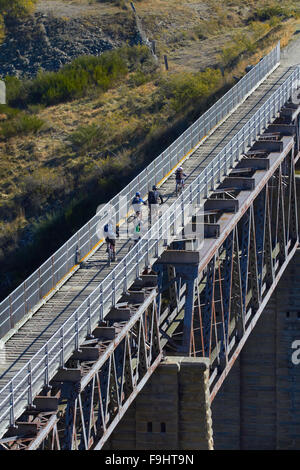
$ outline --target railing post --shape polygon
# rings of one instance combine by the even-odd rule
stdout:
[[[38,272],[38,276],[39,292],[39,299],[40,301],[42,297],[41,292],[41,277],[40,272],[40,268],[39,266]]]
[[[52,280],[52,289],[54,286],[54,259],[52,254],[51,259],[51,264]]]
[[[184,210],[184,204],[183,193],[181,193],[181,207],[182,223],[182,224],[183,229],[185,225]]]
[[[116,302],[116,291],[115,276],[115,272],[113,269],[112,276],[112,306],[115,306]]]
[[[92,332],[91,323],[91,303],[90,298],[88,298],[87,303],[88,303],[87,312],[88,319],[87,330],[87,336],[91,336]]]
[[[124,259],[123,258],[124,273],[123,290],[125,294],[127,291],[127,260],[126,255]]]
[[[189,196],[190,204],[192,204],[193,200],[193,195],[192,193],[193,189],[192,187],[193,183],[191,183],[189,187]]]
[[[9,307],[10,323],[10,328],[13,328],[14,324],[13,325],[13,320],[12,305],[11,295],[9,295]]]
[[[138,280],[139,276],[139,244],[137,245],[136,254],[136,277]]]
[[[208,196],[208,175],[207,168],[205,168],[205,197],[207,200]]]
[[[230,168],[233,168],[234,159],[233,154],[233,144],[231,139],[230,157]],[[226,170],[226,176],[228,173]],[[227,170],[227,166],[226,169]]]
[[[78,311],[76,308],[75,315],[75,350],[78,350],[79,348],[79,336],[78,327],[79,329],[78,320]]]
[[[90,225],[91,227],[90,220],[88,224],[89,240],[89,250],[87,251],[90,251],[92,247],[91,240],[91,234]]]
[[[48,350],[48,346],[46,342],[45,349],[45,386],[48,387],[49,385],[49,361]]]
[[[214,159],[212,162],[212,167],[211,176],[212,174],[211,181],[211,190],[213,191],[215,189],[214,178]]]
[[[12,426],[13,427],[15,423],[14,412],[14,395],[13,378],[10,383],[10,426]]]
[[[103,319],[104,312],[103,297],[103,287],[101,283],[100,286],[100,300],[99,317],[99,324]]]
[[[60,335],[61,339],[60,344],[60,367],[63,367],[64,365],[64,329],[63,324],[60,330]]]
[[[155,256],[157,259],[159,254],[158,243],[158,238],[156,239],[155,248]]]
[[[26,279],[24,282],[23,292],[24,296],[24,309],[25,315],[28,311],[27,299],[26,294]]]
[[[29,360],[27,371],[28,369],[28,405],[31,406],[32,406],[33,401],[32,386],[32,376],[31,363]]]
[[[150,263],[149,262],[149,238],[147,238],[146,243],[146,253],[145,266],[147,269]]]

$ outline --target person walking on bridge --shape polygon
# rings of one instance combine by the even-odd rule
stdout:
[[[179,167],[178,167],[175,174],[176,184],[176,195],[178,195],[184,188],[184,179],[187,175],[183,172],[183,168],[181,166]]]
[[[149,214],[149,218],[150,224],[154,223],[156,220],[158,215],[159,199],[162,205],[163,203],[163,198],[157,188],[154,184],[152,188],[153,189],[148,192],[148,200]]]

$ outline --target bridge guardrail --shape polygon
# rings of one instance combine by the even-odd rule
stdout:
[[[190,221],[184,212],[184,207],[192,203],[202,204],[205,199],[210,188],[213,189],[222,176],[226,176],[233,165],[240,160],[241,156],[263,130],[275,119],[276,115],[291,96],[293,92],[300,84],[300,67],[296,67],[291,73],[284,83],[279,87],[213,160],[183,192],[179,197],[167,210],[163,217],[159,219],[122,260],[65,322],[60,328],[0,392],[0,422],[2,429],[4,425],[13,424],[15,419],[16,411],[31,403],[35,395],[39,392],[43,385],[48,385],[50,379],[59,366],[63,366],[66,360],[74,349],[78,349],[79,344],[106,315],[112,306],[116,304],[116,300],[147,265],[158,257],[164,249],[164,245],[170,243],[181,229],[183,220]]]
[[[234,109],[238,106],[243,99],[279,64],[280,56],[280,43],[264,58],[218,101],[186,130],[182,135],[151,163],[91,219],[59,249],[5,299],[0,304],[0,339],[34,308],[39,305],[76,266],[78,257],[82,259],[88,256],[91,251],[100,244],[97,234],[97,226],[99,222],[105,219],[109,207],[114,207],[118,222],[127,213],[129,200],[137,190],[146,195],[148,190],[153,184],[158,184],[208,133]]]

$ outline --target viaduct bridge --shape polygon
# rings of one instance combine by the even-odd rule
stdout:
[[[266,309],[278,283],[296,252],[298,245],[298,227],[295,168],[300,151],[300,66],[286,67],[280,65],[280,44],[275,48],[117,195],[99,208],[96,215],[0,304],[0,448],[4,450],[17,449],[57,449],[146,448],[190,449],[213,448],[211,410],[230,380],[229,371],[235,368],[253,335],[249,336]],[[132,213],[131,200],[137,190],[145,197],[153,184],[158,185],[166,200],[161,214],[147,226],[146,210],[140,239],[135,244],[128,238],[128,222]],[[111,217],[119,227],[120,235],[116,242],[117,260],[109,264],[101,229]],[[174,172],[182,164],[187,175],[185,189],[176,197]],[[220,405],[216,422],[220,421],[222,413]]]

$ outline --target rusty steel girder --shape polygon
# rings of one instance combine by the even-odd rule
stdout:
[[[160,326],[164,330],[165,348],[168,354],[183,354],[198,357],[208,357],[211,363],[210,386],[212,400],[220,387],[273,292],[286,266],[294,254],[298,244],[298,228],[295,171],[295,162],[298,157],[299,147],[297,136],[284,136],[284,130],[269,138],[267,131],[259,141],[259,145],[255,144],[236,168],[221,185],[224,190],[213,191],[208,199],[208,211],[204,210],[205,224],[211,225],[211,216],[214,216],[213,223],[219,228],[217,237],[205,238],[201,250],[192,256],[192,251],[188,264],[184,246],[178,251],[178,246],[164,253],[159,261],[158,271],[165,272],[164,265],[173,268],[173,292],[172,299],[177,298],[176,314],[173,313],[172,322],[167,321]],[[162,296],[170,294],[165,290],[166,283],[160,275]],[[227,208],[234,205],[229,201],[235,201],[236,211]]]
[[[68,361],[65,368],[59,370],[51,382],[49,388],[43,391],[41,396],[35,398],[32,407],[28,408],[16,424],[15,429],[11,428],[4,438],[0,440],[0,447],[7,450],[11,449],[76,450],[86,450],[102,447],[136,396],[145,384],[161,360],[162,356],[158,326],[159,322],[156,299],[157,295],[155,275],[142,275],[133,288],[124,294],[117,308],[113,308],[102,324],[98,326]],[[45,408],[55,398],[55,406],[51,412]],[[28,428],[27,432],[23,431],[23,427]],[[42,398],[45,403],[43,408]]]

